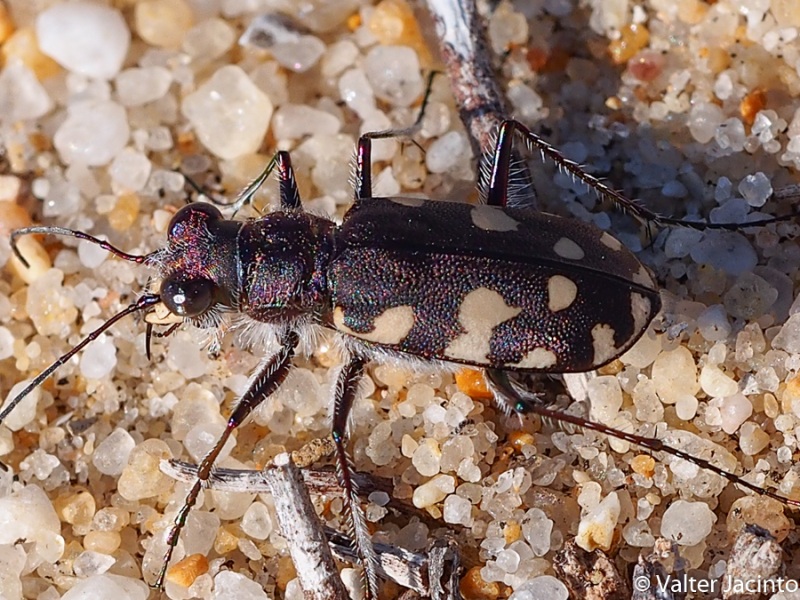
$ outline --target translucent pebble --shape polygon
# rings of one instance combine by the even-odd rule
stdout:
[[[116,185],[123,190],[130,192],[136,192],[144,188],[149,178],[152,166],[150,161],[146,155],[131,148],[126,148],[116,155],[109,168],[109,174]]]
[[[674,198],[685,198],[688,194],[688,190],[684,184],[677,180],[672,180],[674,181],[667,182],[662,188],[661,192],[665,197]]]
[[[388,464],[398,456],[398,448],[389,440],[392,433],[390,422],[381,422],[374,428],[370,434],[366,451],[367,456],[378,466],[382,466]]]
[[[716,517],[707,504],[700,502],[693,502],[681,500],[676,500],[669,505],[664,514],[661,525],[661,535],[669,540],[673,541],[682,546],[694,546],[705,540],[712,530]]]
[[[622,390],[618,379],[614,376],[600,376],[589,380],[587,389],[591,404],[590,419],[602,423],[609,424],[613,422],[618,413],[623,401]]]
[[[508,86],[507,95],[509,101],[513,107],[513,114],[517,115],[524,120],[536,120],[543,117],[547,110],[543,108],[544,104],[543,100],[539,94],[531,87],[519,81],[511,81]]]
[[[455,489],[455,478],[449,475],[439,474],[414,490],[412,498],[413,505],[419,508],[425,508],[442,501],[447,495],[452,493]]]
[[[169,70],[160,66],[127,68],[116,76],[115,86],[120,104],[127,107],[140,106],[163,97],[168,91],[173,79]]]
[[[82,578],[86,578],[105,573],[117,561],[114,557],[104,554],[92,551],[85,551],[76,557],[73,563],[73,570],[76,576]]]
[[[425,160],[427,166],[430,172],[435,173],[443,173],[455,167],[459,163],[469,146],[464,135],[460,132],[452,131],[439,138],[431,144],[426,153]]]
[[[56,468],[58,468],[61,464],[60,460],[55,456],[46,452],[43,449],[39,448],[20,462],[20,471],[31,471],[36,478],[40,480],[44,480],[50,476]]]
[[[172,486],[172,480],[162,473],[159,467],[160,461],[172,458],[172,454],[168,446],[164,441],[156,439],[148,439],[134,448],[129,457],[128,463],[124,468],[118,482],[118,491],[123,498],[133,501],[156,496],[165,492]]]
[[[346,104],[350,108],[355,112],[363,119],[369,117],[376,109],[375,96],[366,75],[362,69],[358,68],[353,68],[345,72],[340,78],[338,84],[339,92],[342,99]]]
[[[713,223],[737,223],[745,221],[751,209],[745,200],[741,198],[731,198],[721,203],[719,207],[712,209],[709,216],[709,220]]]
[[[767,313],[777,300],[779,294],[778,290],[757,274],[746,271],[739,276],[723,297],[725,309],[734,317],[748,320],[757,318]]]
[[[446,523],[456,524],[460,524],[466,527],[470,527],[473,520],[471,515],[472,505],[470,501],[455,494],[451,494],[445,499],[443,507],[443,518]]]
[[[208,362],[203,355],[201,348],[195,341],[184,335],[177,335],[170,339],[169,348],[167,354],[167,362],[169,367],[177,371],[186,378],[189,379],[200,377],[207,372]]]
[[[750,456],[755,456],[767,447],[770,443],[770,435],[757,424],[751,421],[747,421],[741,425],[739,433],[739,445],[745,455]]]
[[[731,396],[737,393],[738,389],[737,382],[717,367],[712,365],[705,365],[701,371],[699,380],[702,390],[711,397],[720,397]]]
[[[273,136],[279,140],[296,139],[307,135],[322,134],[331,135],[339,132],[341,125],[340,121],[333,115],[325,111],[319,110],[306,105],[294,104],[284,104],[276,110],[272,122]]]
[[[0,326],[0,361],[13,355],[14,337],[10,330],[4,326]]]
[[[256,152],[260,146],[269,124],[274,109],[268,97],[253,83],[242,69],[236,66],[228,65],[219,69],[203,84],[183,99],[182,111],[195,129],[200,140],[211,152],[224,159],[232,159],[245,154]]]
[[[703,239],[691,249],[690,255],[697,264],[706,264],[732,275],[739,275],[753,269],[757,263],[757,256],[750,242],[741,233],[730,231],[707,231]]]
[[[192,8],[183,0],[144,0],[136,3],[134,17],[136,32],[142,39],[154,46],[170,48],[176,48],[180,46],[185,34],[193,24]]]
[[[741,392],[724,398],[720,407],[720,413],[722,421],[722,428],[726,433],[731,434],[737,431],[742,424],[753,414],[753,408],[751,403]]]
[[[64,548],[64,539],[60,536],[61,524],[50,500],[42,489],[36,485],[28,485],[0,499],[0,544],[16,544],[21,540],[36,543],[36,554],[48,562],[54,562],[61,558]]]
[[[106,475],[117,476],[121,474],[124,468],[128,463],[129,456],[136,444],[134,439],[125,429],[117,428],[97,445],[92,456],[92,462],[97,469],[102,473]]]
[[[510,549],[506,549],[501,551],[497,554],[496,561],[497,566],[505,572],[508,573],[512,573],[516,572],[519,566],[520,558],[518,553]]]
[[[621,508],[620,502],[616,493],[611,493],[595,507],[581,518],[576,539],[576,543],[585,550],[590,552],[598,548],[607,551],[611,546],[614,536],[614,530],[619,519]]]
[[[292,369],[284,382],[276,392],[273,397],[275,401],[279,401],[283,406],[295,412],[297,416],[302,418],[312,416],[324,409],[327,399],[326,393],[313,373],[307,369]]]
[[[118,73],[127,54],[131,38],[130,32],[121,13],[107,6],[92,2],[70,2],[55,5],[39,14],[36,23],[36,36],[42,51],[68,70],[92,78],[109,79]]]
[[[41,390],[38,385],[25,397],[3,421],[3,425],[11,431],[18,431],[34,419],[36,415],[36,410],[38,402],[41,396]],[[30,382],[29,380],[19,382],[12,386],[2,406],[3,411],[10,403]]]
[[[551,544],[551,536],[553,529],[554,523],[540,508],[531,508],[525,514],[521,522],[521,527],[524,538],[530,546],[535,556],[539,557],[543,556],[549,552]]]
[[[275,44],[270,49],[274,59],[282,66],[297,73],[302,73],[307,71],[317,63],[325,51],[325,45],[318,37],[307,35],[298,37],[298,39]]]
[[[220,517],[214,512],[199,510],[193,510],[189,515],[187,519],[186,526],[182,533],[182,538],[184,545],[184,549],[187,554],[207,554],[213,546],[214,542],[213,536],[208,533],[218,531],[220,524]],[[244,496],[249,499],[249,494]]]
[[[35,119],[44,115],[51,110],[54,103],[31,69],[19,62],[12,62],[4,67],[0,73],[0,122],[11,123],[22,120]]]
[[[772,347],[775,349],[784,350],[790,353],[796,353],[800,352],[800,313],[796,313],[791,316],[783,325],[779,332],[772,341]]]
[[[267,507],[261,502],[253,502],[242,517],[241,526],[243,532],[253,538],[259,540],[263,540],[268,538],[273,529],[273,524]]]
[[[7,545],[0,547],[0,589],[4,590],[4,597],[15,600],[23,598],[21,579],[21,575],[26,562],[26,551],[20,544],[14,545]]]
[[[90,100],[70,105],[67,116],[54,135],[53,141],[61,159],[67,164],[80,163],[89,166],[102,166],[108,164],[128,142],[130,131],[126,113],[123,107],[114,102],[106,100]]]
[[[661,337],[657,335],[646,333],[619,359],[624,363],[642,370],[652,364],[661,351]]]
[[[221,415],[219,404],[212,392],[202,388],[196,384],[190,384],[182,393],[180,401],[174,406],[170,426],[173,436],[177,440],[183,440],[190,430],[200,423],[218,423],[224,425],[225,421]]]
[[[214,600],[229,600],[233,598],[237,600],[270,600],[262,588],[260,584],[252,580],[241,574],[231,571],[222,571],[214,577],[214,589],[211,598]]]
[[[541,575],[521,585],[509,596],[509,600],[568,600],[569,596],[569,592],[565,585],[556,578],[550,575]]]
[[[184,51],[196,60],[207,61],[212,61],[220,57],[232,47],[236,41],[236,32],[232,26],[220,18],[209,18],[192,27],[184,36],[182,47]]]
[[[413,49],[405,46],[374,46],[364,59],[364,70],[376,96],[393,106],[404,107],[410,106],[420,95],[424,89],[424,84],[417,54]]]
[[[773,192],[773,189],[770,181],[764,173],[760,172],[744,177],[740,183],[738,189],[744,199],[753,207],[760,207],[764,205]]]
[[[670,230],[666,241],[664,250],[665,254],[668,258],[681,258],[689,255],[692,249],[704,236],[704,232],[684,227],[678,227]]]
[[[730,74],[726,71],[719,74],[714,84],[714,92],[717,97],[722,100],[725,100],[729,98],[733,90],[733,83]]]
[[[714,197],[718,204],[722,204],[723,202],[731,197],[732,187],[732,183],[730,179],[722,175],[717,181],[714,191]]]
[[[80,365],[81,374],[88,379],[99,379],[109,374],[117,364],[116,349],[114,338],[104,333],[86,347],[81,354]]]
[[[703,338],[709,341],[721,341],[727,339],[731,332],[731,326],[728,320],[725,308],[721,305],[717,305],[708,306],[697,318],[697,326],[699,331]]]
[[[94,269],[100,266],[108,256],[109,252],[95,244],[85,240],[81,240],[78,245],[78,256],[82,265],[89,269]]]
[[[690,112],[688,120],[689,131],[696,141],[704,144],[710,142],[714,137],[717,127],[722,123],[724,116],[722,109],[714,103],[703,103],[701,102],[694,105]]]
[[[455,471],[464,460],[472,457],[474,453],[474,445],[472,441],[469,437],[463,435],[459,435],[451,438],[444,442],[441,448],[440,468],[442,472],[450,472]]]
[[[148,597],[149,589],[145,583],[137,579],[107,573],[103,573],[80,581],[71,588],[62,596],[62,600],[87,600],[99,598],[113,598],[117,600],[144,600]]]
[[[359,53],[358,47],[351,40],[342,40],[334,43],[328,46],[322,60],[321,67],[321,73],[324,78],[328,79],[336,77],[355,63]]]
[[[692,395],[683,395],[676,400],[675,405],[676,414],[681,420],[688,421],[695,417],[699,403],[696,397]]]
[[[715,133],[714,139],[721,148],[739,152],[743,150],[747,138],[747,134],[744,124],[740,118],[733,117],[727,119],[720,124]]]
[[[194,460],[198,462],[209,452],[219,439],[225,429],[225,425],[218,422],[199,422],[197,425],[188,431],[183,441],[185,447],[187,451]],[[235,445],[235,438],[229,438],[220,454],[220,461],[229,455]]]
[[[647,523],[639,521],[630,521],[623,529],[623,539],[631,545],[635,547],[651,547],[655,541],[653,536]]]
[[[418,446],[412,458],[412,463],[420,474],[426,477],[430,477],[439,473],[440,468],[441,452],[437,441],[430,438],[425,438]]]
[[[528,34],[528,24],[524,15],[513,10],[510,4],[497,5],[499,6],[492,13],[487,32],[490,42],[495,53],[500,54],[507,52],[512,45],[519,45],[527,42]]]

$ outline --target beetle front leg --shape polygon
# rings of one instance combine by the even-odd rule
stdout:
[[[183,505],[176,515],[173,525],[166,539],[167,548],[161,569],[152,587],[161,589],[167,568],[181,531],[185,524],[187,516],[196,502],[200,492],[210,477],[212,469],[224,446],[235,429],[239,427],[251,412],[276,390],[285,379],[292,366],[291,362],[299,339],[297,332],[290,330],[281,336],[280,341],[281,346],[278,352],[263,363],[254,377],[229,418],[224,431],[213,447],[203,459],[198,468],[196,480],[188,492]]]
[[[366,577],[368,597],[376,598],[378,593],[377,568],[378,562],[367,527],[365,517],[359,503],[358,488],[353,477],[355,469],[345,447],[348,417],[357,394],[359,384],[364,374],[364,360],[359,357],[354,357],[342,368],[337,380],[335,390],[332,436],[335,442],[337,474],[340,484],[344,491],[345,505],[350,515],[356,549],[362,561]]]

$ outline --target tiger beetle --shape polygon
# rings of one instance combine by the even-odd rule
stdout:
[[[387,132],[362,135],[357,146],[354,200],[341,225],[303,211],[289,153],[278,151],[262,174],[241,193],[237,206],[251,197],[273,169],[278,173],[281,208],[254,220],[227,220],[213,204],[194,202],[180,209],[169,223],[166,247],[146,255],[131,255],[83,232],[54,227],[29,227],[12,233],[12,247],[24,264],[15,242],[20,236],[38,233],[70,236],[93,242],[120,258],[153,268],[161,280],[159,291],[149,291],[107,321],[40,374],[0,412],[1,422],[27,394],[115,322],[132,313],[151,313],[159,304],[180,321],[204,328],[216,328],[225,313],[236,313],[269,330],[279,342],[279,351],[262,361],[227,422],[226,429],[203,460],[167,538],[168,549],[154,587],[160,587],[182,527],[228,438],[256,407],[280,386],[291,369],[298,344],[320,326],[334,331],[344,361],[334,386],[332,434],[339,477],[372,597],[378,595],[375,557],[353,477],[353,469],[346,449],[348,420],[367,361],[384,361],[451,370],[464,365],[480,368],[499,405],[510,412],[533,414],[610,435],[652,451],[662,451],[691,462],[745,488],[797,507],[800,503],[759,487],[700,458],[664,443],[551,409],[514,380],[513,374],[586,372],[606,365],[627,351],[643,334],[662,306],[657,285],[643,264],[613,236],[589,224],[509,205],[514,189],[510,157],[515,136],[627,210],[656,223],[683,223],[649,212],[597,180],[515,120],[505,120],[500,127],[482,191],[486,201],[477,205],[407,197],[372,196],[371,141]],[[752,227],[784,218],[747,223]]]

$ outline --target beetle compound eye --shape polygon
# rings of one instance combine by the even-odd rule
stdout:
[[[195,227],[201,223],[223,218],[220,211],[211,204],[200,202],[195,202],[182,207],[172,218],[168,227],[167,234],[170,240],[180,239],[187,227]]]
[[[215,285],[212,281],[202,278],[186,279],[174,276],[170,276],[162,283],[160,296],[162,301],[173,314],[183,317],[192,317],[200,315],[209,309],[213,302]]]

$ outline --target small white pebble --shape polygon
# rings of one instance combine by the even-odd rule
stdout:
[[[607,551],[612,545],[614,530],[620,517],[621,507],[617,493],[611,493],[589,512],[581,518],[578,528],[578,533],[576,537],[576,542],[580,547],[589,552],[599,548]]]
[[[753,407],[750,401],[741,393],[736,393],[722,399],[722,404],[720,407],[721,425],[723,430],[730,435],[736,432],[739,428],[753,413]]]
[[[681,500],[676,500],[669,505],[664,514],[661,525],[661,535],[673,541],[682,546],[693,546],[703,541],[711,532],[713,525],[716,521],[716,517],[707,504],[700,502],[692,502]]]
[[[764,173],[760,172],[744,177],[740,183],[738,189],[746,201],[753,207],[760,207],[764,205],[773,192],[773,189],[770,181]]]
[[[442,501],[449,494],[453,493],[455,489],[455,478],[449,475],[440,474],[436,476],[429,481],[415,489],[413,493],[412,500],[413,504],[418,508],[425,508]]]
[[[118,73],[127,54],[131,38],[130,32],[123,17],[120,12],[107,6],[91,2],[70,2],[57,4],[39,14],[36,20],[36,37],[42,51],[68,70],[92,78],[109,79]]]
[[[92,462],[97,469],[105,475],[116,476],[120,475],[127,464],[131,452],[136,444],[134,439],[128,432],[121,428],[117,428],[101,442],[97,446],[92,456]]]

